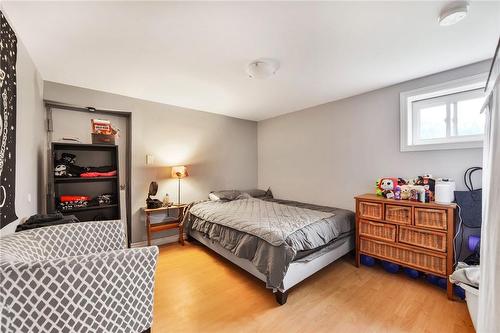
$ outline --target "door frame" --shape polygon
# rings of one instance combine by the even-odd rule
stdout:
[[[125,182],[126,190],[125,188],[126,196],[125,200],[126,208],[127,230],[127,247],[131,247],[132,230],[131,225],[132,221],[131,204],[131,186],[132,152],[132,112],[128,111],[107,109],[108,108],[99,108],[91,106],[86,107],[74,105],[48,100],[44,100],[46,112],[47,148],[48,157],[50,163],[51,155],[51,146],[53,138],[52,135],[53,131],[52,110],[53,108],[66,110],[69,111],[89,113],[100,115],[110,115],[122,117],[125,117],[126,123],[127,138],[125,164],[126,162]],[[45,206],[48,207],[50,200],[51,189],[48,188]],[[50,183],[47,178],[48,187]]]

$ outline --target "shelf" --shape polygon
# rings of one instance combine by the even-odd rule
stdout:
[[[181,221],[177,218],[174,219],[165,221],[157,223],[151,223],[150,225],[150,229],[152,232],[156,232],[173,229],[179,228],[179,225]]]
[[[90,206],[81,208],[77,208],[69,210],[59,210],[64,214],[69,214],[77,212],[85,211],[100,210],[105,209],[118,207],[118,204],[114,204],[112,205],[108,205],[94,206]]]
[[[102,150],[109,150],[116,149],[117,145],[115,144],[87,144],[83,143],[65,142],[53,142],[54,148],[56,150],[83,150],[87,151]]]
[[[47,204],[47,212],[54,212],[58,211],[67,216],[73,214],[77,216],[80,221],[84,222],[92,220],[98,215],[110,219],[116,219],[121,215],[119,164],[118,145],[96,144],[88,144],[68,142],[52,142],[49,156],[48,179],[50,183],[50,193],[51,199]],[[110,165],[116,172],[116,174],[107,174],[110,176],[100,177],[56,177],[54,173],[56,161],[65,152],[76,155],[76,161],[81,165],[89,166],[90,165]],[[72,206],[65,207],[69,210],[60,210],[58,204],[58,197],[69,194],[76,194],[94,198],[101,193],[110,193],[114,195],[117,201],[110,205],[103,205],[99,206],[96,202],[88,203],[93,205],[80,208],[68,209]]]
[[[59,177],[54,177],[54,182],[57,183],[69,183],[88,182],[94,182],[105,181],[116,180],[119,178],[116,176],[112,176],[108,177]]]
[[[188,207],[187,206],[187,204],[183,204],[177,205],[179,204],[174,204],[170,206],[165,206],[157,208],[150,208],[142,207],[141,209],[145,212],[147,213],[156,212],[166,211],[184,208]]]

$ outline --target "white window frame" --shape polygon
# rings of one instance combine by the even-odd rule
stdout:
[[[414,105],[420,108],[452,99],[458,94],[463,95],[479,96],[484,94],[484,89],[487,78],[487,73],[480,74],[452,81],[400,93],[400,149],[402,152],[409,151],[418,151],[452,149],[479,148],[483,146],[483,135],[477,135],[448,137],[453,128],[450,128],[450,122],[447,122],[447,138],[426,140],[415,138],[414,133],[419,133],[418,128],[418,124],[415,117],[417,112],[414,112]],[[456,129],[456,119],[452,119],[452,124]],[[447,117],[451,114],[447,105]]]

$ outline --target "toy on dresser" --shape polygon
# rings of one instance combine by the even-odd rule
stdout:
[[[429,202],[434,200],[435,181],[431,175],[424,175],[410,180],[402,178],[388,177],[378,179],[376,183],[376,194],[390,199],[401,200],[405,200],[425,202]]]
[[[377,180],[377,195],[386,197],[387,198],[394,198],[394,191],[395,191],[398,184],[398,182],[397,178],[382,178]]]
[[[411,193],[411,189],[410,185],[401,185],[400,188],[400,193],[401,191],[400,198],[400,199],[405,200],[409,200],[410,198]]]

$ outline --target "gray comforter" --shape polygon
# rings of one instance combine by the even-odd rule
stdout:
[[[231,201],[206,201],[194,204],[188,208],[184,221],[184,227],[188,235],[191,230],[196,230],[212,241],[216,242],[237,256],[251,261],[261,273],[267,277],[267,288],[278,288],[282,286],[282,281],[291,262],[329,245],[335,241],[351,234],[354,229],[354,213],[347,210],[268,198],[264,199],[245,198]]]

